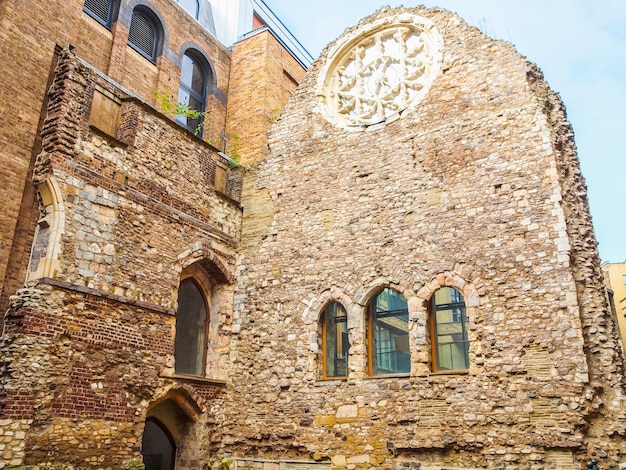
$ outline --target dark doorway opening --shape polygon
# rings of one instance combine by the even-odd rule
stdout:
[[[151,417],[146,420],[142,442],[142,453],[145,470],[174,470],[175,466],[176,445],[171,435],[167,429],[161,422]]]

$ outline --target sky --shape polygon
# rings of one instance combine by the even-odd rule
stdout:
[[[440,7],[457,13],[467,22],[493,38],[506,40],[515,46],[518,52],[540,67],[552,89],[560,94],[566,106],[568,117],[573,127],[583,174],[586,180],[593,221],[602,261],[626,262],[626,0],[441,0],[437,1],[323,0],[263,0],[315,59],[327,45],[341,35],[346,28],[356,25],[360,19],[375,12],[383,5],[412,7],[423,4],[429,7]]]

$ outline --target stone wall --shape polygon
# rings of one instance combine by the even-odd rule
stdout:
[[[603,293],[594,237],[572,136],[563,108],[535,68],[506,43],[491,40],[444,10],[403,10],[430,18],[444,40],[439,72],[420,104],[394,121],[352,129],[335,126],[320,113],[318,74],[330,63],[336,44],[331,44],[309,71],[271,132],[269,156],[248,171],[258,177],[244,185],[244,225],[235,309],[241,317],[241,333],[233,340],[234,362],[222,418],[233,426],[224,438],[225,449],[238,455],[297,456],[306,453],[316,459],[331,458],[336,468],[390,468],[412,462],[427,466],[539,468],[579,468],[587,457],[600,456],[607,467],[623,461],[623,366],[614,349],[614,330]],[[369,376],[366,326],[367,304],[384,286],[398,290],[408,301],[411,371],[407,376]],[[464,295],[469,315],[470,366],[466,373],[433,374],[428,302],[437,288],[451,285]],[[320,315],[327,303],[337,300],[347,308],[350,345],[347,379],[321,381]],[[383,10],[358,26],[363,29],[402,12]],[[358,29],[351,29],[343,37],[358,36]]]
[[[4,209],[0,217],[0,284],[2,288],[0,308],[7,309],[9,296],[24,283],[36,217],[37,206],[31,181],[33,160],[41,151],[39,136],[43,119],[46,115],[45,98],[55,64],[55,48],[71,45],[76,54],[152,106],[156,106],[155,90],[177,95],[180,77],[180,64],[185,48],[191,46],[201,51],[211,63],[214,78],[207,101],[208,116],[204,128],[204,136],[221,149],[226,116],[226,91],[229,85],[230,71],[230,53],[216,38],[190,17],[172,0],[156,0],[151,3],[163,22],[165,35],[162,39],[162,53],[154,64],[127,46],[129,28],[134,3],[124,0],[120,2],[118,14],[110,28],[103,26],[83,11],[84,0],[40,3],[7,1],[0,4],[0,40],[5,47],[0,52],[3,79],[0,90],[0,159],[4,167],[0,180],[5,190],[0,200]]]
[[[24,65],[6,70],[1,103],[0,146],[6,184],[0,257],[6,313],[0,363],[0,467],[140,468],[145,419],[158,419],[177,443],[176,469],[198,469],[229,456],[239,468],[560,468],[581,468],[591,456],[600,460],[600,468],[615,468],[624,461],[623,361],[604,292],[585,188],[564,107],[536,67],[503,42],[491,40],[449,12],[422,8],[379,11],[330,45],[307,74],[268,31],[259,31],[237,44],[231,55],[170,0],[153,1],[166,27],[163,53],[153,65],[126,45],[132,3],[121,1],[119,19],[108,30],[84,13],[80,0],[39,7],[32,2],[0,2],[0,36],[7,41],[41,39],[39,48],[2,49],[3,58]],[[192,39],[209,56],[217,75],[204,142],[155,110],[153,90],[177,89],[180,57]],[[395,289],[408,300],[409,373],[371,375],[367,317],[369,303],[383,288]],[[445,373],[434,369],[430,299],[441,287],[453,287],[463,295],[468,319],[469,368]],[[194,377],[177,373],[174,354],[179,281],[192,276],[205,295],[209,313],[203,373]],[[348,377],[324,379],[320,315],[334,300],[346,307],[349,344]],[[363,34],[375,34],[389,26],[396,29],[369,42],[369,53],[404,57],[404,96],[393,88],[380,95],[391,75],[371,75],[354,91],[344,66],[368,58],[358,46]],[[240,153],[246,168],[232,168],[218,151],[225,130],[229,153]],[[415,23],[431,35],[432,43],[406,42],[416,14],[423,18]],[[367,121],[382,111],[365,109],[368,92],[381,106],[397,107],[379,121]],[[354,48],[351,57],[341,57],[342,47]],[[425,50],[434,60],[419,63]]]
[[[174,415],[172,429],[180,434],[178,468],[197,468],[199,455],[206,455],[211,444],[207,433],[213,399],[221,393],[228,370],[235,254],[241,221],[240,195],[241,177],[213,147],[179,127],[136,98],[130,97],[66,50],[61,52],[43,131],[42,153],[37,157],[34,178],[40,200],[40,215],[27,286],[11,298],[2,343],[2,433],[9,437],[1,455],[5,465],[64,463],[95,468],[122,466],[141,458],[141,440],[146,416]],[[206,374],[200,377],[183,377],[174,370],[174,338],[176,327],[177,290],[181,275],[193,269],[207,277],[211,296]],[[119,125],[108,127],[108,133],[89,124],[94,121],[107,128],[92,100],[100,92],[121,110]],[[233,173],[230,185],[219,190],[214,187],[217,173]]]

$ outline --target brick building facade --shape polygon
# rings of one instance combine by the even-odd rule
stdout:
[[[235,468],[583,468],[587,459],[598,458],[600,468],[616,468],[624,459],[623,357],[606,298],[584,185],[564,107],[537,69],[506,43],[491,40],[446,10],[383,9],[333,42],[307,72],[271,31],[263,27],[228,49],[178,3],[169,0],[105,2],[74,0],[44,4],[8,1],[0,3],[3,72],[0,157],[4,184],[0,257],[4,319],[0,408],[1,468],[205,468],[220,460]],[[203,116],[177,115],[163,108],[183,96],[203,103]],[[243,169],[225,155],[240,155]]]

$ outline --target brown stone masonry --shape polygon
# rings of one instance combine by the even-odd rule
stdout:
[[[211,403],[222,390],[229,352],[224,349],[231,323],[234,252],[240,228],[241,209],[236,199],[242,183],[215,149],[135,98],[130,98],[66,50],[61,54],[43,131],[43,149],[36,162],[34,181],[40,193],[41,215],[29,272],[30,284],[13,296],[6,318],[2,349],[2,406],[0,426],[5,433],[18,428],[22,437],[13,439],[3,453],[4,462],[35,464],[50,461],[71,463],[77,466],[122,466],[124,462],[141,459],[141,436],[147,415],[167,416],[172,405],[182,413],[172,425],[203,437]],[[213,349],[204,377],[185,378],[173,373],[176,291],[182,271],[194,264],[215,283],[210,315],[209,343]],[[90,100],[101,89],[122,107],[122,134],[110,135],[90,125],[96,111]],[[195,459],[207,442],[195,440],[180,444],[181,462]],[[230,185],[221,192],[213,188],[217,170],[229,175]]]
[[[227,51],[173,0],[121,1],[115,23],[107,28],[83,11],[83,0],[64,2],[0,2],[0,64],[11,63],[0,87],[0,182],[8,191],[1,196],[0,275],[6,312],[0,352],[0,468],[142,469],[151,423],[172,440],[176,470],[204,469],[225,457],[243,468],[364,470],[369,469],[581,469],[594,457],[602,470],[623,467],[626,461],[625,366],[605,294],[585,186],[564,106],[537,68],[506,43],[490,39],[445,9],[383,8],[329,45],[307,73],[268,29],[259,29]],[[154,91],[177,90],[182,56],[190,44],[207,57],[211,71],[204,141],[160,113]],[[128,28],[134,6],[150,6],[163,24],[162,51],[153,63],[128,46]],[[50,74],[54,44],[71,44],[58,52],[58,64]],[[240,157],[245,168],[236,168],[221,152]],[[12,47],[15,41],[42,47]]]
[[[418,9],[382,10],[342,36],[355,39],[416,14],[429,19],[442,37],[441,68],[421,102],[394,119],[367,126],[340,127],[323,113],[322,95],[328,100],[349,87],[341,82],[328,90],[320,85],[325,72],[341,61],[334,54],[343,38],[328,47],[295,92],[270,134],[270,154],[250,170],[243,194],[244,220],[240,274],[234,309],[241,312],[242,328],[232,345],[238,359],[224,403],[224,421],[236,423],[226,439],[226,450],[242,455],[255,451],[267,457],[280,453],[295,458],[304,449],[315,458],[329,458],[337,468],[393,468],[404,463],[441,468],[580,468],[589,457],[602,455],[608,469],[624,459],[623,365],[615,345],[614,327],[606,305],[588,207],[570,129],[561,105],[535,68],[508,45],[485,37],[446,11]],[[410,372],[394,378],[370,373],[369,302],[385,287],[401,293],[408,303]],[[436,290],[451,286],[463,295],[468,315],[469,367],[463,371],[435,373],[429,305]],[[348,377],[322,381],[321,315],[326,305],[336,300],[346,307],[349,344]],[[348,97],[336,109],[353,104]],[[393,38],[405,37],[402,28]]]

